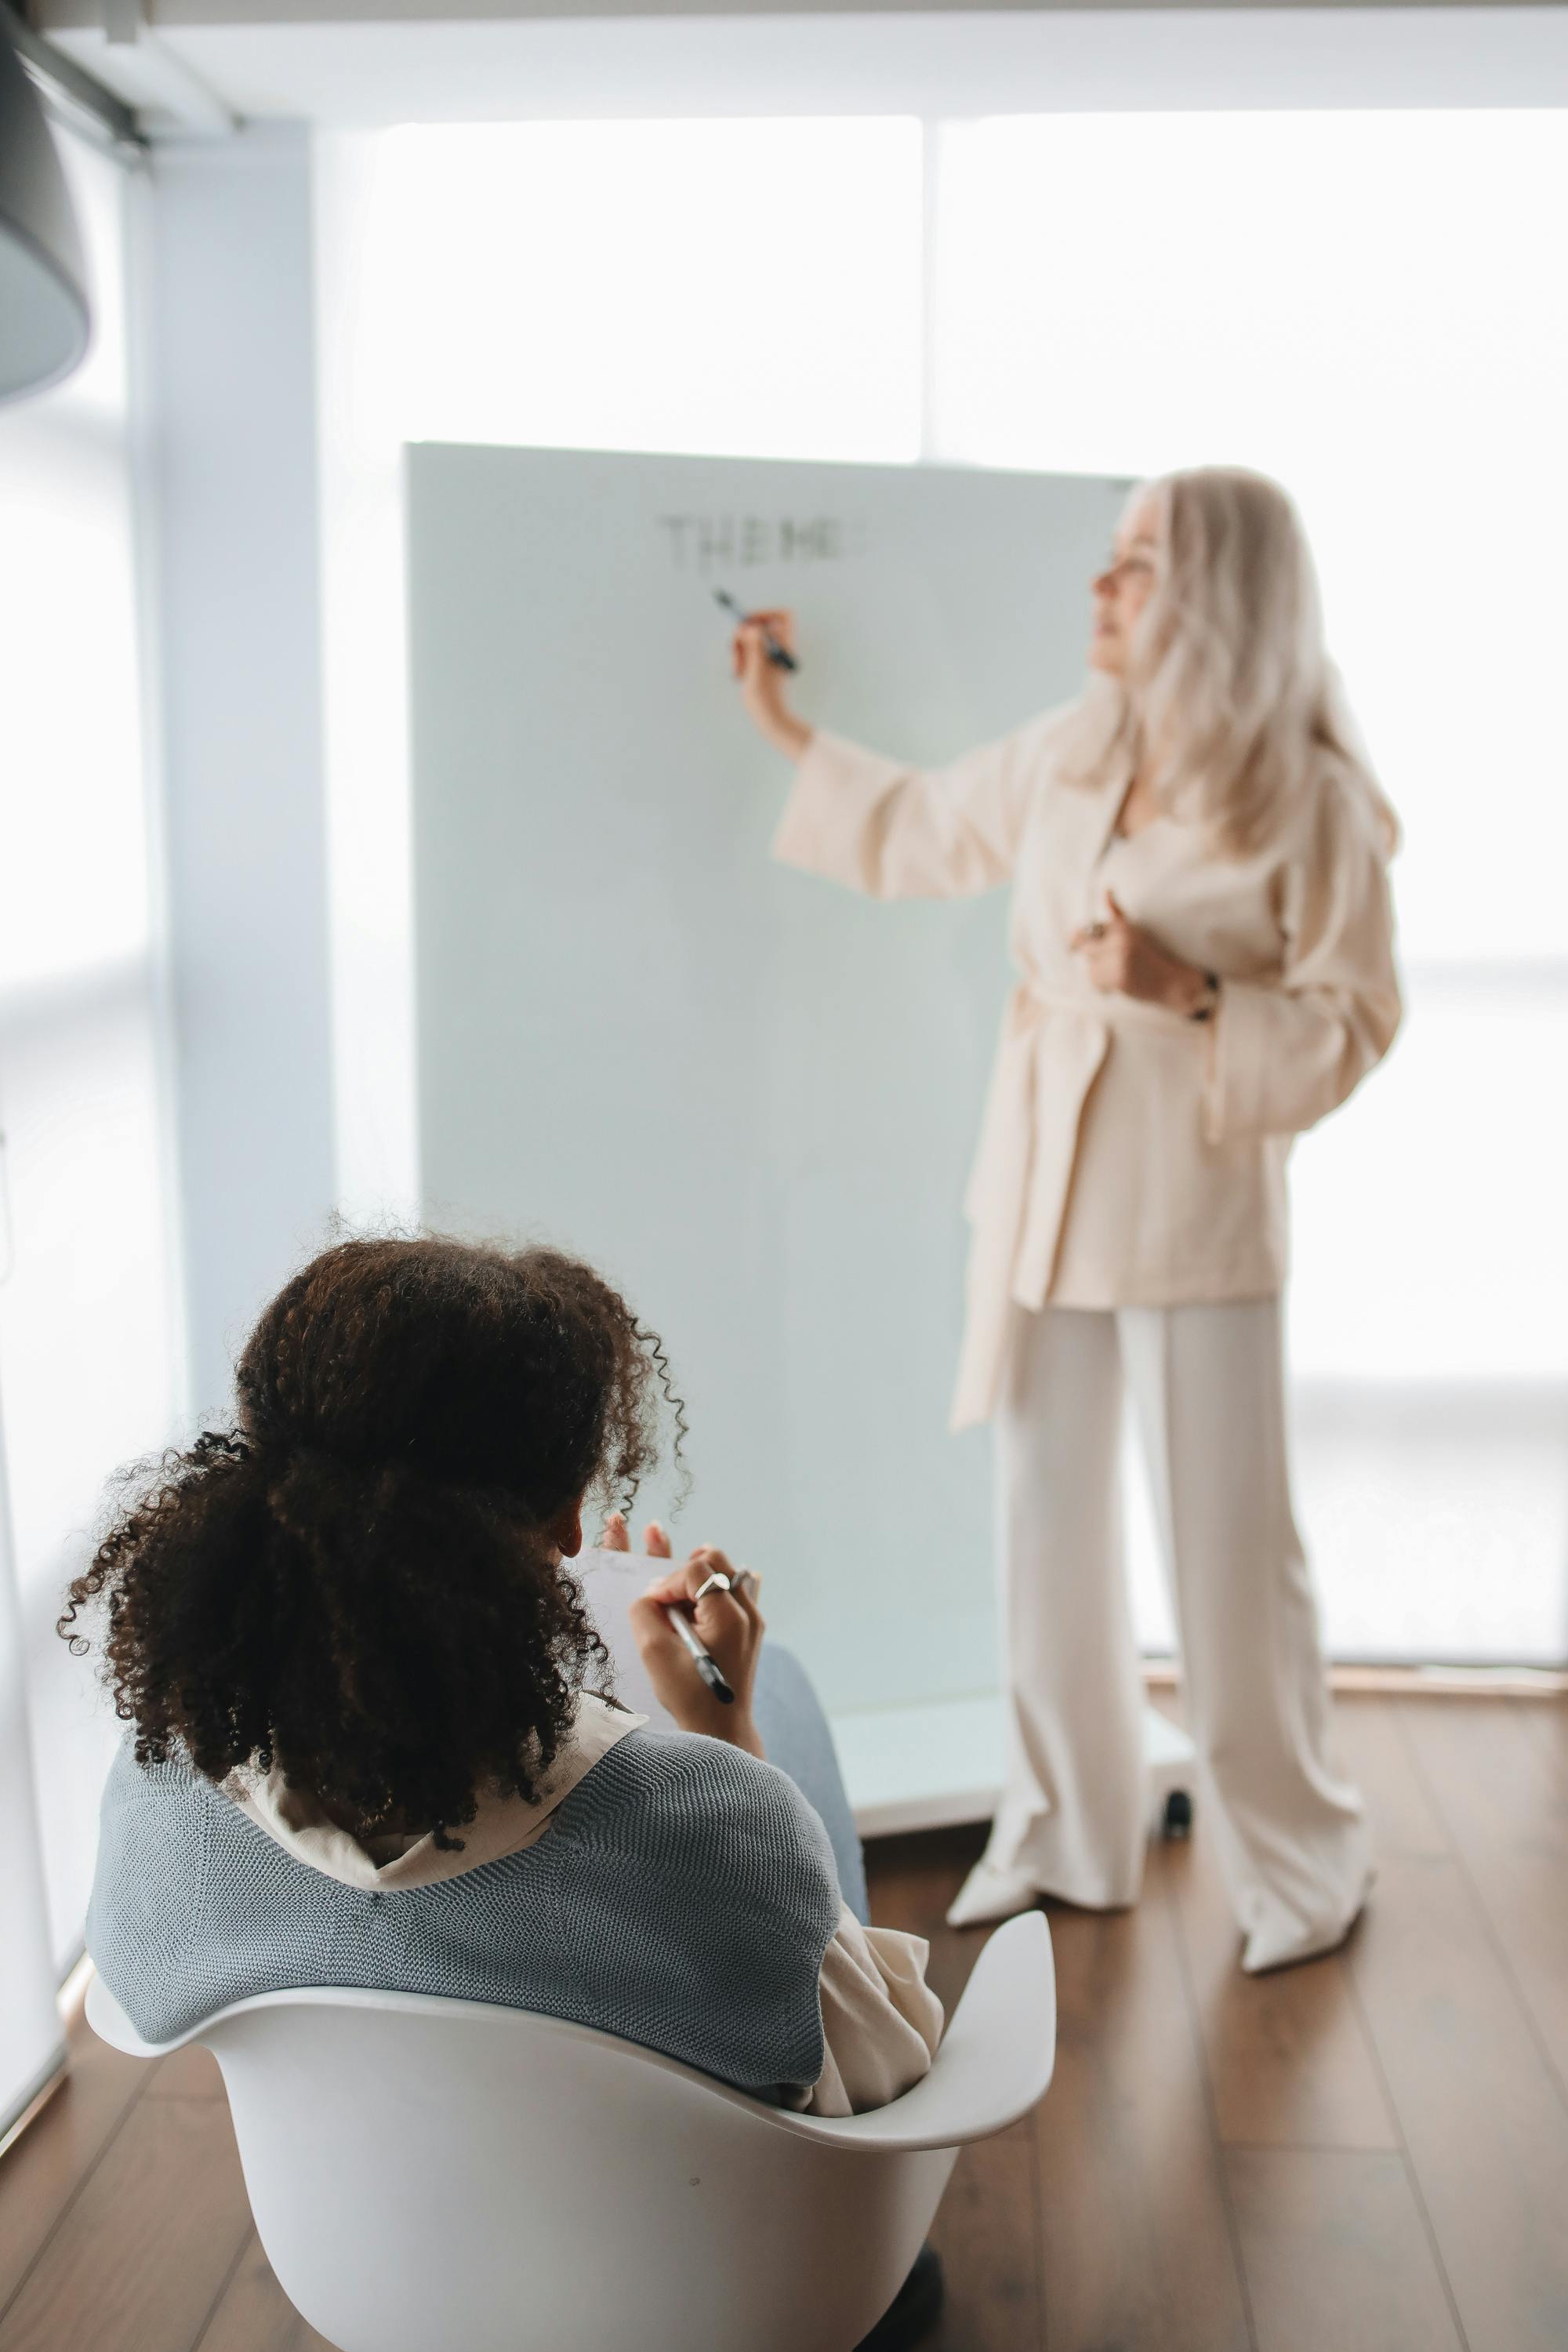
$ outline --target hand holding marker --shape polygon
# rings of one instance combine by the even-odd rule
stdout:
[[[679,1608],[666,1605],[663,1613],[691,1658],[701,1679],[723,1705],[733,1705],[735,1695],[710,1652],[698,1637],[689,1621]],[[721,1571],[712,1572],[699,1588],[693,1599],[699,1601],[710,1591],[746,1590],[756,1581],[750,1570],[742,1569],[733,1579]]]
[[[762,641],[768,661],[776,667],[792,672],[798,671],[799,661],[778,639],[764,623],[761,625]],[[717,589],[713,592],[716,602],[743,625],[752,617],[735,598],[724,590]]]
[[[685,1567],[656,1580],[632,1607],[633,1633],[663,1703],[682,1727],[729,1738],[760,1755],[750,1717],[750,1698],[763,1623],[756,1605],[761,1580],[750,1568],[733,1569],[724,1554],[710,1545],[695,1549]],[[695,1681],[687,1698],[682,1673],[669,1661],[670,1682],[648,1641],[651,1621],[660,1623],[686,1654],[711,1702],[734,1713],[732,1731],[701,1717],[704,1702],[697,1698]],[[600,1546],[612,1553],[630,1550],[630,1532],[624,1514],[616,1509],[605,1522]],[[646,1552],[650,1564],[670,1565],[670,1543],[662,1527],[651,1521],[645,1531]],[[706,1601],[710,1640],[722,1632],[727,1665],[721,1664],[696,1630],[692,1613],[700,1614]]]

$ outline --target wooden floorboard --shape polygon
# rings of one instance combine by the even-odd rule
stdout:
[[[1200,1835],[1171,1850],[1168,1865],[1206,2056],[1218,2136],[1226,2146],[1397,2150],[1399,2137],[1343,1958],[1335,1954],[1296,1968],[1247,1978],[1237,1967],[1240,1938],[1213,1852],[1213,1843]]]
[[[1568,2085],[1568,1743],[1542,1738],[1542,1729],[1561,1726],[1568,1709],[1541,1702],[1417,1699],[1402,1706],[1398,1719],[1403,1735],[1479,1902],[1561,2089]]]
[[[248,2215],[226,2104],[205,2099],[142,2099],[135,2104],[0,2323],[0,2352],[183,2352],[195,2343],[249,2232]]]
[[[1398,1710],[1408,1702],[1378,1697],[1339,1698],[1334,1707],[1335,1742],[1342,1769],[1368,1798],[1376,1854],[1380,1857],[1447,1855],[1451,1850],[1446,1828],[1417,1770],[1400,1729]]]
[[[1037,2116],[1044,2296],[1049,2352],[1245,2352],[1250,2341],[1244,2289],[1237,2264],[1221,2152],[1212,2126],[1200,2037],[1184,1980],[1163,1850],[1155,1847],[1142,1902],[1135,1911],[1105,1916],[1052,1909],[1059,2021],[1056,2078]]]
[[[1032,2121],[962,2153],[931,2236],[946,2273],[948,2300],[941,2328],[930,2341],[930,2352],[1033,2352],[1045,2345],[1036,2151]],[[922,1936],[929,1944],[928,1979],[951,2017],[987,1937],[984,1931],[956,1931],[947,1927],[942,1915],[984,1842],[984,1831],[972,1829],[879,1840],[868,1852],[872,1913],[878,1923]]]
[[[1562,2352],[1568,2340],[1568,2112],[1514,1977],[1470,1875],[1455,1851],[1444,1819],[1442,1851],[1384,1852],[1374,1895],[1350,1948],[1350,1968],[1408,2156],[1412,2176],[1471,2352]],[[1415,1778],[1428,1815],[1438,1811],[1415,1766],[1388,1748],[1389,1768],[1399,1789]],[[1374,1822],[1382,1821],[1381,1782],[1370,1770],[1366,1780]],[[1384,1701],[1389,1709],[1428,1702]]]
[[[963,2150],[931,2238],[943,2262],[948,2298],[940,2330],[929,2341],[929,2352],[1043,2352],[1047,2338],[1040,2265],[1037,2171],[1032,2124],[1026,2122],[1002,2136]]]
[[[193,2042],[163,2058],[152,2072],[145,2095],[150,2097],[181,2096],[224,2099],[226,2095],[221,2071],[212,2053]]]
[[[1258,2352],[1464,2352],[1402,2154],[1384,2151],[1268,2148],[1230,2150],[1226,2167],[1251,2298]]]
[[[253,2232],[193,2352],[334,2352],[334,2348],[299,2315],[279,2286]]]
[[[1137,1912],[1103,1918],[1051,1907],[1061,2022],[1056,2082],[1041,2109],[1010,2132],[962,2156],[933,2234],[949,2274],[950,2302],[932,2352],[1568,2352],[1568,1703],[1357,1696],[1337,1703],[1342,1759],[1369,1796],[1380,1872],[1366,1917],[1344,1954],[1256,1980],[1239,1975],[1237,1937],[1200,1815],[1191,1845],[1152,1848],[1146,1896]],[[191,2050],[148,2069],[100,2045],[78,2024],[71,2083],[0,2164],[0,2352],[331,2352],[287,2305],[252,2231],[219,2076],[207,2054]],[[932,1980],[951,2013],[987,1934],[947,1929],[941,1916],[981,1846],[981,1832],[963,1831],[879,1842],[868,1857],[875,1917],[928,1937]]]
[[[65,2083],[0,2161],[0,2315],[4,2315],[45,2244],[146,2084],[147,2066],[99,2042],[82,2024],[70,2036],[71,2067]]]

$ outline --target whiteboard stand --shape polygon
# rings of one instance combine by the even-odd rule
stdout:
[[[1003,1703],[999,1695],[837,1715],[831,1724],[858,1832],[867,1838],[979,1822],[992,1817],[1002,1791],[1004,1750]],[[1145,1707],[1142,1728],[1151,1834],[1183,1836],[1191,1828],[1195,1795],[1195,1748],[1184,1731],[1151,1707]]]
[[[1000,1796],[1004,1768],[1004,1705],[999,1694],[841,1713],[829,1720],[858,1832],[861,1839],[982,1822],[991,1818]],[[650,1570],[647,1556],[589,1547],[572,1563],[614,1664],[616,1690],[622,1703],[658,1722],[669,1722],[642,1664],[629,1624],[629,1603],[643,1589]],[[1152,1834],[1185,1835],[1192,1820],[1195,1749],[1184,1731],[1152,1707],[1145,1706],[1142,1728]]]

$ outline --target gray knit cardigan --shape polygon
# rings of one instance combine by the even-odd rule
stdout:
[[[405,1990],[515,2006],[630,2038],[765,2098],[815,2084],[826,2062],[817,1978],[840,1913],[833,1852],[819,1819],[785,1774],[722,1742],[648,1727],[623,1737],[561,1802],[545,1834],[526,1850],[428,1886],[375,1890],[347,1886],[290,1856],[216,1786],[177,1763],[142,1768],[122,1748],[106,1786],[87,1946],[109,1989],[144,2040],[167,2041],[231,2001],[272,1990],[330,1986]]]

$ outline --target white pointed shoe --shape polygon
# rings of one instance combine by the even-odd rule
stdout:
[[[955,1927],[994,1923],[1029,1910],[1037,1904],[1040,1891],[1026,1874],[1017,1870],[999,1867],[984,1857],[973,1868],[945,1916],[948,1924]]]
[[[1339,1949],[1346,1942],[1363,1913],[1376,1872],[1369,1872],[1366,1885],[1353,1912],[1343,1924],[1330,1929],[1305,1932],[1293,1938],[1268,1937],[1255,1930],[1247,1939],[1241,1961],[1242,1971],[1249,1975],[1259,1975],[1321,1958]]]

